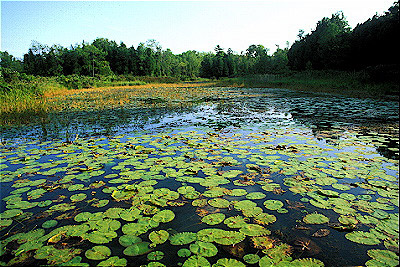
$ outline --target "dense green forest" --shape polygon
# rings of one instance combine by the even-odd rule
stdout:
[[[375,80],[383,79],[392,81],[398,78],[399,48],[399,3],[395,2],[385,14],[375,16],[351,29],[343,13],[339,12],[317,22],[315,29],[307,34],[303,30],[299,30],[298,39],[291,45],[284,48],[278,47],[272,55],[269,49],[260,44],[250,46],[239,54],[229,48],[225,49],[217,45],[212,53],[199,52],[192,50],[179,54],[175,54],[169,49],[164,50],[156,40],[150,40],[135,47],[127,47],[123,42],[119,44],[106,38],[97,38],[92,43],[84,42],[66,48],[58,45],[49,46],[34,42],[22,59],[18,59],[6,52],[1,52],[1,60],[0,64],[2,89],[8,88],[5,84],[20,79],[26,79],[31,76],[56,76],[65,81],[72,77],[89,76],[98,77],[102,76],[113,77],[122,75],[126,78],[140,76],[163,77],[175,77],[179,79],[236,77],[259,74],[285,74],[308,70],[364,71]]]

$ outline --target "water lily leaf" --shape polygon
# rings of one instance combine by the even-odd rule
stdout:
[[[125,221],[133,221],[137,219],[141,218],[141,210],[138,209],[134,207],[131,208],[122,210],[119,214],[119,217]]]
[[[251,208],[242,210],[242,214],[246,217],[254,217],[262,213],[263,213],[263,209],[259,207],[255,207]]]
[[[15,217],[22,214],[24,212],[20,209],[9,209],[7,210],[6,210],[2,213],[0,214],[0,218],[3,219],[7,219]]]
[[[195,254],[200,256],[207,257],[211,257],[215,256],[218,252],[218,250],[214,244],[207,242],[197,241],[194,243],[190,244],[190,251]]]
[[[7,227],[11,225],[13,221],[12,219],[0,219],[0,229],[4,227]]]
[[[204,257],[197,255],[192,255],[194,256],[190,256],[183,264],[182,267],[207,267],[211,266],[211,265],[208,260]]]
[[[224,222],[228,227],[233,228],[240,228],[246,225],[247,223],[245,218],[241,216],[234,216],[225,219]]]
[[[196,240],[196,233],[190,232],[181,232],[183,233],[178,233],[169,237],[171,245],[185,245],[190,243]]]
[[[341,215],[338,219],[338,221],[342,224],[347,225],[358,224],[358,220],[355,218],[351,216],[347,216]]]
[[[42,224],[43,229],[44,228],[50,228],[55,227],[58,223],[58,221],[54,220],[49,220],[45,222]]]
[[[376,245],[380,243],[381,241],[373,234],[369,232],[359,231],[355,231],[348,233],[344,236],[351,241],[362,244],[367,245]]]
[[[90,266],[89,263],[84,263],[80,261],[82,261],[82,257],[80,256],[75,256],[75,257],[70,260],[70,261],[60,264],[60,266],[77,266],[88,267]],[[108,264],[107,266],[109,266]]]
[[[128,223],[123,225],[122,228],[122,232],[127,235],[139,236],[140,235],[145,233],[151,228],[150,223],[151,222],[145,222],[141,223]]]
[[[261,257],[256,254],[247,254],[243,256],[243,259],[246,263],[251,264],[255,264],[259,262],[260,258]]]
[[[147,259],[151,261],[155,261],[160,260],[164,257],[164,253],[161,251],[154,251],[147,254]]]
[[[76,202],[81,201],[87,198],[87,195],[84,193],[77,193],[79,194],[75,194],[71,196],[70,197],[71,201]]]
[[[172,221],[175,217],[175,215],[173,211],[169,210],[164,210],[157,212],[153,217],[152,219],[157,222],[162,222],[164,223]]]
[[[265,202],[263,203],[266,208],[272,210],[277,210],[283,207],[284,204],[281,201],[277,200],[265,200],[267,201],[263,201]]]
[[[127,260],[123,258],[119,258],[118,256],[115,256],[111,257],[106,260],[100,262],[97,266],[127,266]],[[73,265],[68,265],[71,266]]]
[[[246,196],[247,199],[253,200],[257,200],[265,198],[267,196],[264,193],[260,192],[250,192],[252,193],[248,193]]]
[[[213,238],[215,243],[222,245],[231,245],[239,243],[244,240],[246,236],[241,232],[231,231],[227,231],[221,230],[223,231],[218,231],[213,234]]]
[[[368,256],[369,256],[374,259],[381,263],[385,264],[387,266],[398,266],[399,262],[399,256],[395,253],[391,251],[387,250],[373,249],[367,251]]]
[[[85,256],[89,259],[94,260],[103,260],[111,256],[111,251],[108,247],[104,246],[95,246],[85,252]]]
[[[304,222],[308,224],[323,224],[329,222],[329,218],[321,214],[315,213],[310,213],[312,214],[307,214],[303,219]]]
[[[312,258],[304,258],[300,259],[296,259],[291,262],[290,261],[290,266],[298,266],[317,267],[323,267],[325,266],[323,262],[320,260]]]
[[[243,267],[247,266],[243,263],[235,259],[220,258],[222,259],[218,259],[218,260],[214,265],[213,263],[213,267]]]
[[[213,213],[215,214],[210,214],[203,217],[201,221],[209,225],[216,225],[224,221],[225,217],[225,214],[221,213]]]
[[[150,247],[150,243],[148,242],[139,242],[125,248],[123,252],[125,254],[123,255],[132,256],[137,256],[146,254],[152,251],[152,250]]]
[[[149,234],[149,238],[153,243],[154,244],[162,244],[167,241],[169,237],[169,233],[167,231],[163,230],[158,230],[160,231],[154,231]]]
[[[142,239],[139,237],[132,235],[123,235],[119,237],[119,242],[122,246],[127,247],[136,243],[142,242]]]
[[[239,231],[244,234],[248,236],[255,236],[270,235],[271,233],[267,228],[266,230],[263,226],[256,224],[248,224],[242,227],[241,227]]]
[[[116,232],[112,231],[107,232],[97,231],[92,231],[94,232],[87,233],[84,237],[90,241],[91,242],[97,244],[102,244],[109,243],[114,238],[118,236]]]
[[[318,193],[324,196],[331,197],[339,197],[339,193],[335,191],[331,190],[326,190],[320,189],[319,188]]]
[[[195,199],[194,201],[193,199],[192,205],[198,207],[202,207],[206,206],[208,202],[207,201],[206,199]]]
[[[266,225],[272,223],[276,221],[276,217],[274,215],[266,213],[261,213],[254,216],[254,222],[258,223],[259,224]]]
[[[191,255],[191,251],[189,249],[183,248],[181,249],[179,249],[177,253],[178,256],[181,257],[189,257]]]
[[[235,188],[237,189],[233,189],[227,192],[228,195],[233,196],[243,196],[247,194],[247,191],[244,189],[239,189]]]
[[[235,209],[239,210],[243,210],[255,207],[258,205],[256,203],[250,200],[243,200],[241,201],[240,201],[234,204]]]
[[[230,204],[230,202],[228,200],[220,198],[213,198],[208,201],[208,204],[214,207],[219,208],[228,208]]]

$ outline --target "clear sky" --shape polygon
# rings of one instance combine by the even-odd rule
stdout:
[[[123,41],[128,47],[132,45],[136,48],[139,43],[153,38],[165,49],[170,48],[175,54],[190,50],[210,52],[218,44],[225,50],[229,48],[238,53],[246,50],[250,44],[262,44],[273,52],[278,44],[282,49],[288,41],[291,45],[297,38],[298,33],[301,28],[307,33],[314,29],[318,21],[339,11],[343,12],[352,28],[377,14],[383,14],[393,4],[395,0],[275,0],[253,1],[7,1],[1,0],[1,51],[7,51],[19,59],[27,52],[34,40],[47,45],[57,44],[66,47],[83,42],[91,42],[98,37],[104,37],[119,43]]]

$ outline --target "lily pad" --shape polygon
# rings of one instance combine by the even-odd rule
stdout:
[[[228,200],[220,198],[213,198],[208,201],[208,204],[214,207],[219,208],[228,208],[230,204],[230,202]]]
[[[161,251],[154,251],[147,254],[147,259],[151,261],[156,261],[160,260],[164,257],[164,253]]]
[[[127,266],[127,260],[124,258],[119,258],[118,256],[114,256],[112,257],[111,257],[106,260],[100,262],[97,266],[106,266],[104,267],[111,266]]]
[[[361,244],[368,245],[376,245],[382,242],[373,234],[369,232],[359,231],[355,231],[346,234],[345,237],[351,241]]]
[[[132,235],[123,235],[119,237],[119,242],[121,246],[127,247],[136,243],[142,242],[142,239],[139,237]]]
[[[266,208],[272,210],[277,210],[283,207],[284,204],[281,201],[277,200],[265,200],[267,201],[263,201],[265,202],[263,203]]]
[[[94,246],[85,252],[85,256],[89,259],[94,260],[103,260],[107,258],[111,255],[111,251],[108,247],[104,246]]]
[[[213,213],[215,214],[210,214],[203,217],[201,221],[209,225],[216,225],[224,221],[225,217],[225,214],[221,213]]]
[[[215,256],[218,252],[218,250],[214,244],[207,242],[197,241],[194,243],[190,244],[190,251],[195,254],[200,256],[207,257],[211,257]]]
[[[218,260],[214,265],[213,263],[213,267],[243,267],[247,266],[243,263],[235,259],[221,258],[222,259],[218,259]]]
[[[150,247],[150,243],[148,242],[139,242],[125,248],[123,252],[125,254],[123,255],[132,256],[137,256],[146,254],[152,251],[152,250]]]
[[[190,243],[196,240],[196,233],[190,232],[181,232],[183,233],[178,233],[169,237],[171,245],[185,245]]]
[[[367,251],[368,256],[387,266],[398,266],[399,262],[399,256],[395,253],[391,251],[387,250],[372,249]],[[367,266],[369,266],[368,263]]]
[[[154,231],[149,234],[149,238],[153,243],[154,244],[162,244],[167,241],[169,237],[169,233],[167,231],[163,230],[158,230],[160,231]]]
[[[303,219],[304,222],[308,224],[323,224],[329,222],[329,218],[321,214],[317,213],[310,213],[312,214],[307,214]]]

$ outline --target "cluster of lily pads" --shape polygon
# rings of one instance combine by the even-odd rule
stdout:
[[[290,200],[298,199],[297,206],[302,208],[302,215],[296,219],[300,224],[327,227],[345,236],[348,241],[372,247],[367,253],[370,259],[364,263],[368,266],[396,266],[398,262],[399,223],[398,210],[399,197],[398,176],[398,161],[380,156],[371,144],[353,135],[328,143],[314,139],[307,131],[284,128],[261,132],[211,132],[181,131],[102,138],[78,139],[71,143],[30,141],[1,147],[1,166],[0,263],[8,265],[36,262],[41,264],[75,266],[120,266],[133,265],[164,266],[180,264],[184,266],[324,266],[322,259],[306,257],[295,258],[294,247],[278,237],[268,227],[280,223],[280,215],[292,212],[293,204]],[[330,232],[322,231],[321,237]]]

